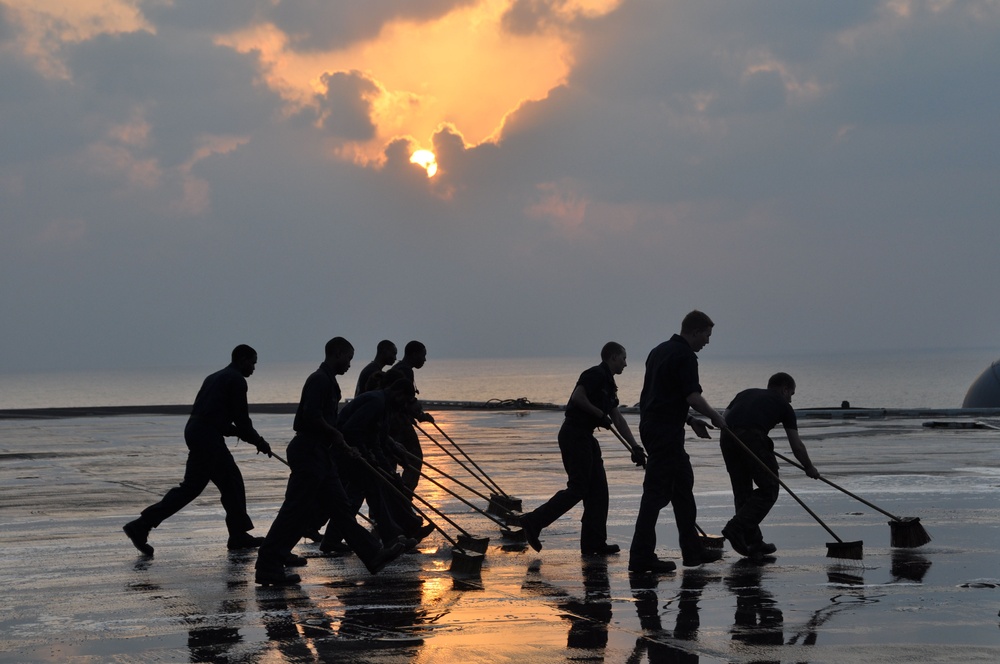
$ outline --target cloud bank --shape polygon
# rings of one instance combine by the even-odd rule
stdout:
[[[0,143],[2,370],[192,364],[214,360],[245,341],[274,361],[318,358],[328,337],[346,335],[366,357],[380,338],[425,340],[432,357],[594,355],[609,338],[625,343],[634,359],[676,330],[688,309],[703,308],[718,323],[710,352],[741,354],[892,348],[996,347],[1000,316],[996,307],[1000,142],[1000,5],[994,1],[756,2],[633,0],[453,0],[354,2],[149,2],[73,6],[0,0]],[[418,147],[433,149],[440,170],[432,179],[408,158]]]

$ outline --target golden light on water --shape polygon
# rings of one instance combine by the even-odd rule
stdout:
[[[421,149],[415,151],[410,158],[410,162],[417,164],[425,169],[428,177],[433,177],[437,172],[438,168],[435,155],[431,150]]]

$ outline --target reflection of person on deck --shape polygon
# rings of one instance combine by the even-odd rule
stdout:
[[[736,601],[732,639],[749,645],[783,645],[783,615],[772,594],[762,587],[762,565],[749,560],[740,560],[733,564],[725,580],[726,586],[735,595]]]

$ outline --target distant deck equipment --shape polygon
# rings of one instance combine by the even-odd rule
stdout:
[[[972,383],[967,392],[963,404],[963,408],[1000,408],[1000,358],[985,369],[976,380]]]

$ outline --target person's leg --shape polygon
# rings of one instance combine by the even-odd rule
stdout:
[[[740,534],[748,547],[760,544],[763,540],[759,526],[777,500],[779,483],[774,479],[779,471],[773,449],[773,442],[763,433],[750,430],[741,430],[736,434],[756,458],[763,462],[770,472],[761,467],[760,463],[749,455],[726,431],[723,435],[725,444],[723,450],[728,468],[735,469],[740,481],[739,496],[737,492],[736,478],[733,480],[734,500],[738,501],[736,513],[726,528],[738,530],[737,540]]]
[[[590,432],[569,426],[565,422],[559,431],[558,440],[563,465],[567,475],[566,488],[559,490],[547,501],[534,510],[522,516],[522,527],[526,521],[539,532],[571,509],[584,498],[588,491],[593,473],[594,453],[591,441],[596,442]]]
[[[226,446],[213,449],[214,462],[211,467],[210,478],[213,483],[219,489],[221,502],[226,512],[226,523],[230,538],[242,539],[254,526],[247,512],[245,486],[241,472],[234,458]]]
[[[583,514],[581,518],[581,534],[580,541],[581,551],[588,552],[601,552],[608,547],[607,538],[607,522],[609,507],[609,489],[599,445],[594,438],[593,443],[594,448],[587,491],[583,498]]]
[[[159,502],[144,509],[141,513],[139,521],[147,530],[158,526],[165,520],[179,511],[202,493],[210,481],[212,455],[206,450],[203,444],[190,445],[183,478],[179,485],[169,490]]]
[[[635,562],[655,559],[656,534],[655,529],[659,512],[670,503],[674,489],[672,475],[670,471],[668,455],[660,444],[652,445],[643,441],[648,453],[648,458],[643,483],[643,489],[630,548],[630,566]]]
[[[673,450],[671,465],[674,489],[671,499],[678,533],[678,543],[684,558],[689,558],[700,553],[702,549],[696,525],[697,509],[693,492],[694,484],[694,473],[688,454],[682,448]]]

